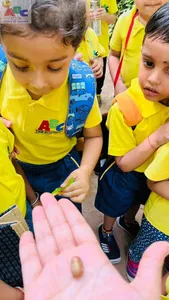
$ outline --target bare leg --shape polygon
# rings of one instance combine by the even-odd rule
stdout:
[[[127,223],[131,223],[135,221],[135,217],[140,207],[139,203],[138,205],[135,205],[130,208],[125,214],[124,217],[125,215],[125,220]]]
[[[113,228],[113,226],[116,220],[116,218],[114,218],[104,215],[104,219],[103,228],[106,232],[111,232]]]

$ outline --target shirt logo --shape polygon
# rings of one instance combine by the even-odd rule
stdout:
[[[56,134],[64,131],[65,123],[60,123],[59,125],[59,121],[55,119],[50,119],[52,120],[43,120],[38,129],[35,130],[35,133],[42,134]]]

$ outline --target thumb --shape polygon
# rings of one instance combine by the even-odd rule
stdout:
[[[160,298],[161,291],[161,287],[162,269],[165,257],[169,254],[169,243],[167,242],[157,242],[153,244],[152,244],[145,252],[140,262],[139,268],[135,280],[130,284],[134,287],[133,288],[140,292],[141,295],[142,293],[142,298],[144,299],[148,299],[159,300]]]
[[[6,127],[9,128],[12,126],[12,122],[2,117],[0,118]]]
[[[93,59],[95,58],[90,58],[90,63],[93,64],[95,60]]]

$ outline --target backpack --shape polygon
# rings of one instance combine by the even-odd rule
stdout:
[[[95,79],[92,71],[90,67],[85,63],[80,61],[72,60],[70,64],[69,71],[69,89],[70,93],[68,113],[66,122],[65,127],[65,133],[70,139],[74,136],[78,136],[82,130],[93,105],[96,92],[96,88]],[[0,46],[0,81],[2,80],[4,72],[6,68],[7,64],[7,60],[5,54],[1,45]]]

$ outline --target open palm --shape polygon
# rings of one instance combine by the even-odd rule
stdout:
[[[130,284],[123,280],[104,254],[101,249],[92,231],[84,219],[71,202],[64,199],[57,202],[54,197],[49,194],[45,194],[40,198],[44,207],[36,207],[33,212],[33,218],[36,242],[35,242],[31,233],[27,232],[22,236],[20,244],[20,253],[23,275],[26,300],[45,300],[49,299],[70,300],[102,300],[107,297],[110,299],[124,299],[149,300],[147,299],[159,300],[162,262],[164,258],[169,252],[169,248],[168,243],[159,242],[149,248],[142,262],[136,279]],[[73,256],[79,256],[83,262],[84,268],[84,273],[80,278],[76,279],[72,276],[70,265]]]

